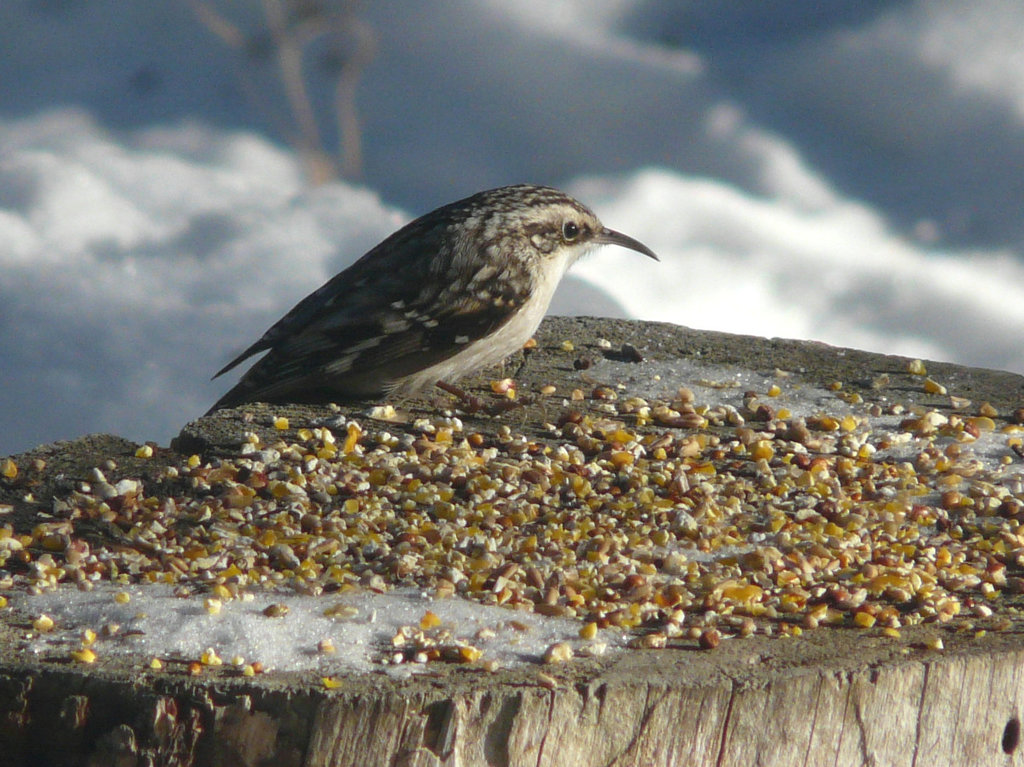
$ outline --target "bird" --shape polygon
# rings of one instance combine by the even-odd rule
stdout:
[[[208,412],[258,401],[273,403],[323,403],[419,395],[436,384],[451,386],[459,377],[500,361],[523,347],[537,329],[565,272],[579,258],[598,245],[618,245],[659,261],[657,254],[636,239],[605,227],[591,210],[568,194],[547,186],[519,184],[483,191],[443,206],[406,224],[297,304],[257,340],[212,377],[217,378],[254,355],[267,351]]]

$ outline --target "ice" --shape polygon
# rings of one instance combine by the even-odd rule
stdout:
[[[316,671],[323,674],[385,670],[399,676],[430,668],[417,662],[393,663],[392,656],[403,648],[392,641],[403,626],[417,627],[429,611],[441,619],[437,627],[426,630],[426,634],[450,633],[449,645],[457,640],[484,652],[481,659],[505,667],[539,663],[550,644],[567,641],[576,651],[597,653],[625,645],[626,636],[613,630],[602,631],[598,641],[579,640],[580,622],[483,605],[458,597],[436,599],[410,588],[383,593],[360,591],[341,595],[314,597],[283,589],[259,593],[251,599],[223,601],[215,614],[206,609],[207,594],[177,598],[172,587],[164,585],[121,586],[105,582],[86,592],[68,586],[37,596],[20,595],[12,599],[13,606],[34,616],[45,614],[57,622],[53,632],[38,635],[29,645],[29,652],[42,653],[80,648],[83,630],[92,629],[99,637],[93,648],[98,656],[133,656],[144,661],[155,657],[164,662],[198,660],[210,649],[226,664],[261,663],[265,671]],[[287,615],[269,618],[263,611],[270,605],[286,605]],[[334,652],[322,652],[319,648],[324,639],[333,642]],[[103,629],[112,623],[118,627],[116,634]],[[117,595],[130,597],[124,604],[114,600]],[[353,609],[350,614],[336,609],[339,605]]]

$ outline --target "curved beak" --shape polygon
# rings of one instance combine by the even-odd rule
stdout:
[[[602,244],[617,245],[643,254],[656,261],[660,261],[657,255],[649,248],[637,240],[619,232],[604,227],[593,239],[594,244]]]

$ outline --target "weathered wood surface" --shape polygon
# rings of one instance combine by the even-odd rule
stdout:
[[[1024,651],[1004,646],[949,650],[897,661],[869,649],[864,658],[841,664],[799,663],[800,647],[782,668],[771,641],[753,640],[723,649],[724,657],[683,653],[689,657],[668,659],[665,652],[644,651],[584,672],[556,672],[543,682],[535,673],[455,674],[428,681],[396,682],[381,678],[353,681],[354,690],[321,691],[313,679],[249,685],[169,680],[142,682],[125,676],[28,665],[0,671],[0,764],[177,765],[424,765],[932,765],[1006,765],[1022,763],[1018,743]],[[836,643],[854,652],[856,641]]]
[[[14,652],[28,626],[5,610],[0,622],[0,765],[606,765],[1023,765],[1019,719],[1024,699],[1024,645],[1019,614],[1008,615],[1012,629],[985,635],[944,633],[945,650],[925,650],[931,628],[904,629],[898,641],[848,629],[818,629],[799,639],[759,638],[727,640],[711,653],[689,648],[633,651],[558,666],[528,667],[490,672],[447,666],[402,682],[379,674],[345,677],[339,689],[326,691],[315,674],[270,673],[254,680],[189,678],[179,669],[148,673],[141,661],[107,659],[87,669]],[[616,345],[641,337],[664,355],[692,354],[710,363],[744,363],[757,370],[798,369],[817,381],[841,380],[856,388],[881,371],[902,369],[903,360],[797,342],[734,337],[665,326],[594,320],[556,320],[543,331],[558,338],[603,336]],[[119,464],[132,469],[132,446],[112,437],[44,447],[51,476],[36,487],[37,494],[59,489],[79,469],[96,464],[97,451],[117,454]],[[1006,408],[1021,406],[1024,379],[1010,374],[929,364],[929,370],[957,381],[958,392]],[[230,451],[233,435],[205,432],[193,425],[182,434],[188,450]],[[539,355],[529,362],[536,380],[557,380],[577,373]]]

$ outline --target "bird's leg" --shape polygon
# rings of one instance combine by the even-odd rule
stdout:
[[[462,402],[468,413],[476,413],[483,412],[492,416],[499,415],[522,406],[524,403],[504,397],[494,402],[488,402],[474,395],[459,387],[439,379],[436,383],[437,387],[452,395]]]
[[[532,338],[522,347],[522,360],[513,373],[512,378],[519,378],[528,362],[530,356],[537,345],[536,340]],[[502,363],[504,367],[505,360]]]
[[[459,387],[439,379],[435,386],[452,395],[462,402],[469,412],[479,412],[486,409],[486,405],[482,399],[474,395]]]

